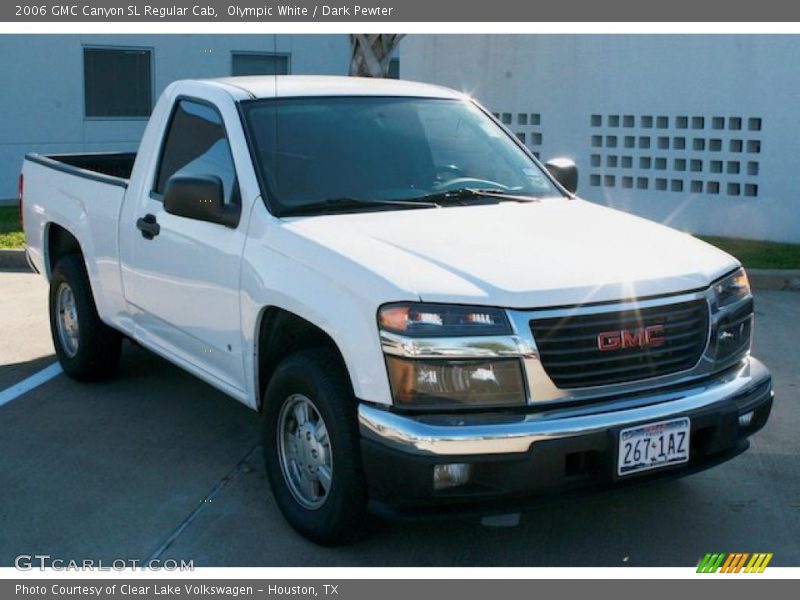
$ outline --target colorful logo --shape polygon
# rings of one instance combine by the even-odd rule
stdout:
[[[746,573],[763,573],[767,567],[773,556],[773,553],[707,553],[700,562],[697,568],[697,573],[737,573],[741,572]]]

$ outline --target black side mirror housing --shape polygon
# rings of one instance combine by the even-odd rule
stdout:
[[[221,224],[234,229],[239,224],[240,207],[238,203],[225,204],[222,180],[218,176],[212,175],[191,176],[175,175],[168,180],[165,188],[163,200],[165,212],[188,218]]]
[[[548,171],[558,182],[563,187],[570,193],[575,193],[578,187],[578,170],[576,164],[571,159],[565,158],[555,158],[545,163],[545,166]]]

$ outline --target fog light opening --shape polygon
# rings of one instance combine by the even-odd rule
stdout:
[[[434,466],[433,477],[433,484],[434,490],[442,490],[460,486],[467,484],[470,480],[472,468],[472,464],[456,463],[450,464],[442,464]]]
[[[753,420],[754,415],[754,411],[750,411],[743,414],[738,417],[739,425],[740,427],[745,428],[750,426]]]

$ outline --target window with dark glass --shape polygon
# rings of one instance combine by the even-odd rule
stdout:
[[[166,137],[159,166],[155,191],[162,195],[169,179],[174,175],[203,176],[211,175],[219,177],[223,184],[224,197],[226,204],[237,200],[238,193],[234,166],[231,152],[222,120],[218,112],[210,106],[182,99],[176,107]]]
[[[388,78],[396,79],[400,79],[400,62],[399,58],[392,58],[389,63],[388,74],[387,73]]]
[[[261,75],[285,75],[289,74],[289,54],[267,53],[256,53],[234,52],[232,56],[232,76],[238,76]]]
[[[151,51],[145,49],[123,48],[84,48],[84,86],[85,116],[90,117],[146,117],[150,115],[152,108]]]

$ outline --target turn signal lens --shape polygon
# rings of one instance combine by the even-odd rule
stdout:
[[[410,360],[387,356],[386,358],[394,399],[398,406],[408,408],[441,409],[463,407],[521,406],[525,401],[525,392],[520,361],[516,359],[474,360]]]
[[[382,329],[393,331],[405,331],[408,325],[410,307],[407,305],[395,305],[382,308],[379,313],[379,324]]]
[[[380,329],[413,337],[504,335],[512,332],[505,311],[495,308],[419,303],[400,303],[383,306],[379,311],[378,318]]]

